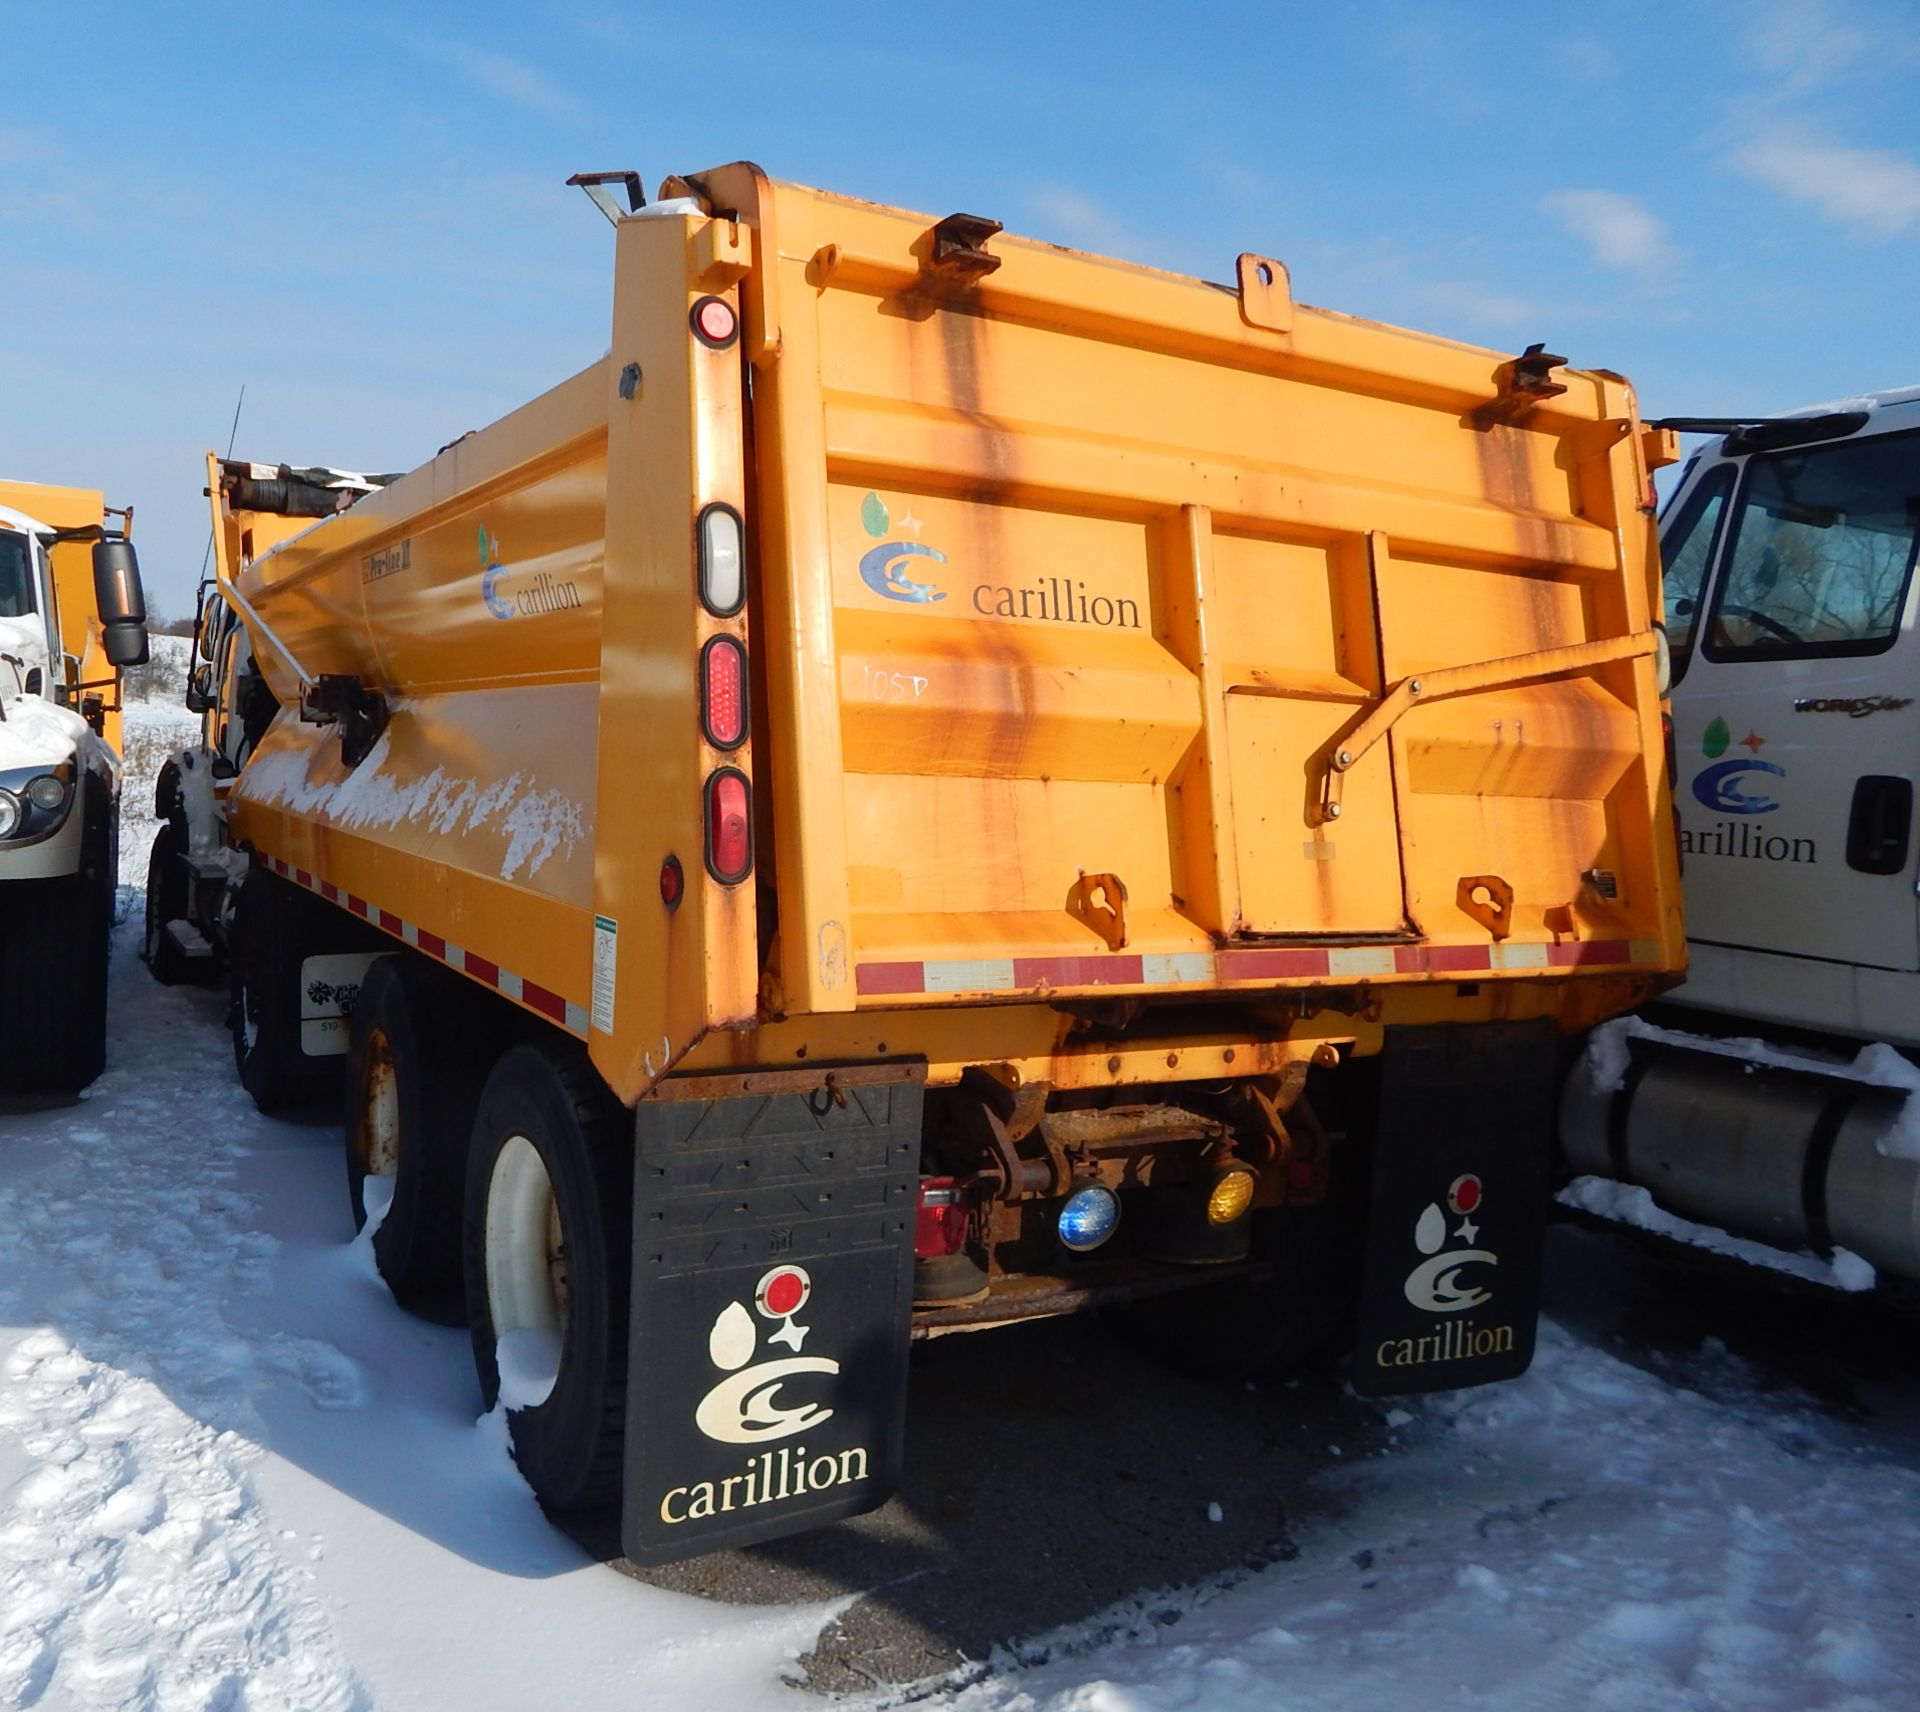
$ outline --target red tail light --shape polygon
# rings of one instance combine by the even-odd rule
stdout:
[[[747,736],[747,694],[745,649],[731,636],[715,636],[706,644],[702,657],[702,709],[704,733],[711,745],[724,750],[736,749]]]
[[[747,876],[752,864],[750,784],[745,775],[730,767],[712,773],[706,785],[706,865],[711,876],[723,884],[737,884]]]
[[[958,1253],[965,1247],[970,1210],[957,1178],[949,1176],[933,1176],[920,1179],[915,1248],[918,1257],[936,1257]]]
[[[723,299],[713,296],[706,296],[699,299],[691,308],[690,319],[693,331],[702,344],[714,349],[723,349],[732,344],[738,333],[737,317],[731,306]]]

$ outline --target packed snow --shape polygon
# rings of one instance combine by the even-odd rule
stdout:
[[[707,1708],[745,1712],[819,1704],[789,1679],[846,1599],[772,1608],[716,1604],[641,1583],[596,1562],[545,1520],[513,1468],[500,1415],[480,1416],[466,1333],[404,1314],[378,1284],[365,1234],[354,1238],[338,1142],[324,1126],[262,1119],[235,1083],[216,991],[155,986],[135,960],[131,919],[116,942],[110,1068],[85,1100],[0,1112],[0,1706],[42,1709],[325,1709]],[[888,1686],[844,1703],[856,1712],[911,1703],[968,1712],[1548,1712],[1559,1707],[1614,1712],[1879,1712],[1919,1704],[1920,1382],[1903,1356],[1882,1384],[1906,1417],[1834,1410],[1710,1347],[1665,1364],[1572,1314],[1549,1315],[1532,1372],[1506,1387],[1367,1406],[1378,1436],[1322,1464],[1288,1560],[1192,1587],[1148,1589],[1061,1632],[1025,1636],[943,1680]],[[1126,1501],[1103,1469],[1099,1382],[1082,1367],[1059,1374],[1057,1480],[1081,1484],[1090,1505]],[[1207,1518],[1232,1519],[1236,1471],[1222,1467]]]
[[[34,695],[11,697],[0,694],[0,768],[55,766],[73,759],[77,750],[93,747],[95,740],[85,720],[77,713]],[[0,676],[0,689],[11,688],[6,676]],[[11,668],[0,664],[0,672],[10,676]]]
[[[1582,1175],[1565,1186],[1557,1197],[1563,1205],[1696,1247],[1843,1291],[1856,1292],[1873,1289],[1878,1275],[1872,1263],[1843,1248],[1836,1248],[1830,1261],[1808,1253],[1792,1252],[1680,1217],[1659,1206],[1646,1188],[1604,1178]]]
[[[582,807],[561,791],[536,787],[519,772],[485,783],[451,774],[439,766],[419,778],[403,780],[387,770],[391,759],[391,733],[386,731],[344,781],[309,782],[309,750],[285,749],[259,757],[248,769],[248,793],[258,801],[308,813],[323,809],[331,823],[350,828],[423,824],[442,835],[493,828],[508,838],[500,876],[511,881],[524,870],[530,878],[562,847],[570,856],[585,833]]]

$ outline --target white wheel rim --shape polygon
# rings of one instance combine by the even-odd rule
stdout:
[[[565,1257],[558,1205],[544,1161],[530,1139],[516,1134],[507,1140],[495,1160],[489,1183],[485,1215],[485,1271],[489,1312],[495,1335],[502,1399],[510,1409],[537,1407],[550,1397],[558,1378],[567,1305]]]
[[[391,1047],[384,1034],[376,1032],[367,1044],[369,1061],[362,1134],[363,1165],[366,1176],[397,1177],[400,1156],[399,1099]]]

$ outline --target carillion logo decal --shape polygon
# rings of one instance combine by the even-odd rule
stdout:
[[[858,569],[863,583],[875,593],[892,600],[924,605],[946,599],[946,593],[935,582],[917,580],[908,574],[909,566],[925,575],[927,566],[913,563],[922,559],[934,564],[945,564],[946,555],[917,540],[887,540],[863,554]],[[886,504],[877,493],[869,492],[861,505],[862,525],[870,537],[886,536],[892,528],[892,520]],[[924,525],[909,512],[900,519],[900,529],[916,536]]]
[[[484,523],[478,526],[477,543],[481,567],[481,598],[487,610],[496,619],[507,620],[519,617],[540,617],[582,606],[576,583],[568,579],[557,579],[544,570],[529,578],[503,562],[503,546],[499,537],[490,533]],[[506,584],[509,577],[520,579],[513,587]]]
[[[1729,857],[1799,864],[1817,864],[1817,847],[1815,839],[1765,834],[1747,818],[1776,812],[1783,805],[1760,788],[1766,777],[1785,779],[1786,767],[1759,757],[1768,740],[1752,729],[1736,743],[1724,717],[1716,716],[1702,734],[1702,752],[1711,764],[1699,770],[1690,786],[1695,800],[1715,813],[1743,818],[1722,820],[1705,830],[1681,829],[1680,848],[1684,854]],[[1747,750],[1747,755],[1726,758],[1728,749],[1736,746]]]
[[[1481,1227],[1473,1216],[1484,1204],[1484,1189],[1481,1177],[1468,1172],[1457,1177],[1449,1187],[1445,1208],[1431,1201],[1417,1219],[1413,1235],[1414,1247],[1424,1258],[1410,1271],[1402,1290],[1411,1305],[1436,1316],[1460,1316],[1493,1300],[1493,1292],[1462,1272],[1469,1268],[1498,1266],[1498,1254],[1477,1246]],[[1382,1340],[1374,1356],[1379,1367],[1406,1367],[1508,1353],[1515,1349],[1513,1325],[1482,1326],[1465,1317],[1445,1319],[1433,1333],[1419,1337]]]
[[[1776,811],[1780,805],[1770,797],[1743,789],[1750,775],[1763,774],[1785,778],[1786,768],[1759,758],[1759,751],[1767,741],[1752,731],[1738,743],[1751,752],[1746,756],[1722,760],[1732,742],[1730,729],[1723,717],[1716,716],[1704,730],[1702,748],[1704,755],[1714,763],[1698,772],[1691,783],[1694,796],[1703,806],[1720,813],[1755,815]]]
[[[763,1275],[753,1296],[752,1311],[741,1301],[731,1301],[718,1313],[708,1337],[709,1360],[724,1374],[699,1401],[694,1412],[695,1426],[708,1438],[724,1444],[756,1445],[784,1439],[825,1425],[835,1410],[810,1399],[791,1401],[782,1396],[783,1387],[805,1376],[835,1377],[841,1370],[838,1359],[799,1353],[812,1328],[795,1318],[811,1299],[813,1282],[805,1268],[787,1263]],[[700,1481],[669,1488],[658,1505],[660,1518],[670,1525],[828,1490],[868,1478],[869,1453],[863,1446],[810,1457],[804,1444],[750,1456],[740,1473],[717,1481]],[[775,1322],[765,1344],[785,1346],[792,1354],[761,1361],[759,1321]]]
[[[864,585],[888,600],[926,605],[947,600],[947,591],[929,575],[933,566],[948,564],[947,555],[917,539],[926,525],[909,510],[896,519],[879,493],[869,491],[861,505],[862,528],[881,543],[863,553],[857,569]],[[1030,619],[1107,628],[1142,628],[1137,600],[1089,592],[1084,578],[1049,573],[1022,584],[975,583],[970,590],[970,606],[979,616]]]

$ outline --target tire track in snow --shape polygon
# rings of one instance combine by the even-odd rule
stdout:
[[[13,1435],[36,1466],[0,1499],[0,1705],[235,1712],[274,1707],[356,1712],[370,1704],[305,1583],[309,1572],[287,1561],[248,1480],[261,1429],[251,1401],[256,1389],[285,1377],[305,1386],[318,1408],[355,1407],[363,1394],[355,1366],[330,1346],[281,1334],[249,1335],[226,1322],[222,1302],[266,1289],[276,1241],[253,1228],[253,1203],[230,1186],[245,1149],[230,1138],[260,1121],[233,1082],[223,1034],[187,1012],[211,1001],[154,987],[136,960],[131,924],[116,935],[110,1068],[83,1104],[9,1121],[57,1148],[56,1162],[17,1180],[0,1204],[0,1318],[27,1329],[0,1361],[0,1431]],[[40,1286],[37,1300],[19,1300],[28,1279]]]

